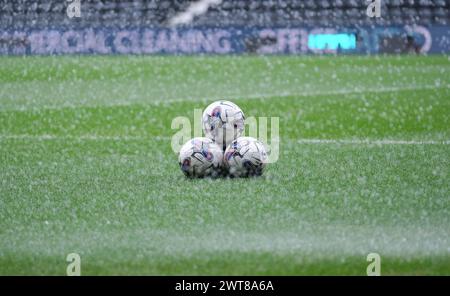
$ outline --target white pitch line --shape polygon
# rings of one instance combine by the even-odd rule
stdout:
[[[68,105],[62,104],[55,106],[48,105],[46,106],[23,106],[11,108],[0,109],[0,112],[17,111],[21,111],[58,110],[82,108],[111,107],[126,107],[143,105],[141,106],[163,105],[186,102],[202,102],[216,100],[251,99],[263,99],[297,97],[304,97],[330,95],[346,95],[366,93],[384,93],[406,91],[417,90],[450,89],[450,84],[442,84],[440,85],[412,85],[385,87],[367,88],[360,88],[356,87],[352,89],[342,89],[313,91],[293,92],[286,91],[277,93],[258,93],[229,95],[213,97],[188,97],[177,99],[166,99],[146,101],[122,101],[106,104],[66,104]]]
[[[363,145],[450,145],[450,140],[439,141],[431,140],[393,140],[389,139],[381,140],[357,139],[299,139],[296,143],[303,144],[340,144]]]
[[[150,142],[155,141],[171,141],[172,137],[162,136],[147,137],[141,136],[118,136],[96,135],[65,136],[51,135],[47,134],[41,135],[33,135],[23,134],[21,135],[0,135],[0,140],[28,140],[32,141],[59,140],[68,140],[91,141],[146,141]],[[379,140],[375,139],[374,140],[368,139],[294,139],[290,139],[286,141],[294,141],[299,144],[338,144],[365,145],[450,145],[450,140],[444,140],[440,141],[434,140],[406,140],[384,139]],[[280,142],[284,142],[282,138]]]
[[[368,89],[359,88],[351,89],[352,90],[345,89],[325,91],[314,91],[299,93],[282,92],[277,94],[255,94],[251,95],[235,96],[233,98],[254,99],[263,99],[291,97],[295,96],[302,97],[314,96],[329,95],[343,95],[358,94],[367,92],[372,93],[383,93],[403,91],[410,90],[417,90],[440,89],[450,89],[450,85],[441,85],[437,86],[433,85],[422,85],[424,86],[408,85],[410,86],[394,87],[384,87]],[[233,97],[227,97],[223,99],[232,99]]]
[[[132,136],[118,136],[96,135],[91,135],[69,136],[62,136],[45,134],[43,135],[35,135],[24,134],[20,135],[0,135],[0,140],[34,140],[38,141],[53,140],[64,140],[97,141],[131,141],[135,140],[140,141],[161,141],[170,140],[172,137],[166,137],[156,136],[152,137]]]
[[[412,85],[389,87],[365,88],[341,89],[333,90],[305,91],[300,93],[296,92],[283,91],[278,93],[264,93],[242,94],[220,96],[213,98],[189,97],[178,99],[156,100],[145,102],[128,102],[106,105],[100,105],[105,107],[122,106],[143,105],[147,104],[151,105],[156,104],[167,104],[187,102],[200,102],[214,100],[251,99],[263,99],[297,97],[322,96],[325,95],[346,95],[366,93],[384,93],[405,91],[414,90],[448,89],[450,89],[450,85],[443,84],[441,85]]]

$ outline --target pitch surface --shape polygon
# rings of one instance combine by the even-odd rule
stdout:
[[[450,274],[450,62],[449,57],[85,57],[54,57],[0,58],[0,274],[65,274],[67,253],[75,252],[81,255],[82,274],[365,274],[367,253],[378,252],[382,260],[382,274]],[[280,117],[280,157],[278,162],[269,166],[263,177],[250,179],[189,180],[183,177],[171,148],[171,120],[178,116],[193,117],[193,108],[202,109],[215,99],[232,99],[250,116]]]

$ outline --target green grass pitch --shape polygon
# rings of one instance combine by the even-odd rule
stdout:
[[[450,60],[449,56],[333,57],[242,56],[216,57],[62,56],[58,57],[0,57],[0,274],[37,274],[66,275],[66,255],[75,252],[81,255],[81,275],[155,274],[256,275],[366,275],[366,256],[373,251],[381,255],[381,275],[411,274],[416,275],[450,274]],[[171,120],[178,116],[193,117],[194,108],[201,109],[214,100],[224,98],[234,101],[250,116],[280,117],[280,157],[278,162],[269,166],[262,177],[247,179],[190,180],[183,177],[170,144],[172,135]]]

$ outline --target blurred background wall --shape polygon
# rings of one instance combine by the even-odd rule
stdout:
[[[407,53],[414,54],[425,53],[440,54],[450,52],[450,0],[292,0],[261,0],[257,1],[239,0],[127,0],[123,1],[111,0],[0,0],[0,54],[20,55],[25,54],[196,54],[240,54],[244,53],[269,54],[348,54]]]

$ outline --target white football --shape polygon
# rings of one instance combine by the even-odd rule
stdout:
[[[182,147],[179,154],[179,164],[182,171],[187,177],[203,177],[210,176],[215,177],[219,175],[221,166],[223,162],[223,149],[220,147],[209,138],[198,137],[188,141]]]
[[[209,105],[203,112],[202,121],[203,129],[206,136],[216,142],[223,150],[234,140],[241,136],[244,130],[245,126],[244,127],[245,116],[242,110],[235,104],[229,101],[216,101]]]
[[[239,137],[230,144],[225,151],[224,156],[224,165],[228,170],[230,176],[238,177],[257,176],[262,175],[262,174],[267,162],[267,153],[263,143],[251,137]]]

